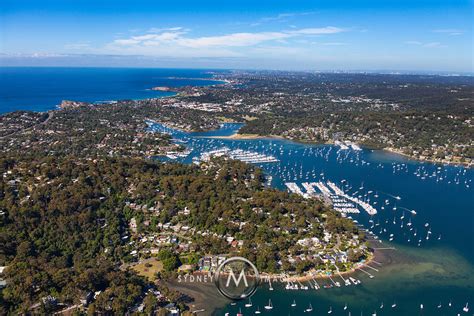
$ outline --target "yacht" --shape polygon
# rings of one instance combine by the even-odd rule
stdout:
[[[467,313],[468,311],[469,313],[469,309],[468,304],[467,302],[465,306],[463,309],[463,311]]]
[[[291,305],[291,307],[295,307],[296,305],[295,299]]]
[[[249,302],[245,304],[245,307],[248,308],[253,306],[252,303],[251,299],[249,297]]]
[[[270,298],[269,301],[268,306],[267,304],[264,308],[267,310],[272,310],[273,308],[273,306]]]
[[[309,307],[304,311],[307,312],[312,312],[313,310],[313,308],[310,302]]]

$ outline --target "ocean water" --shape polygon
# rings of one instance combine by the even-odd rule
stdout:
[[[20,110],[45,111],[53,109],[64,100],[95,102],[129,99],[140,99],[160,97],[173,95],[173,92],[153,91],[149,89],[156,86],[180,87],[188,85],[199,86],[219,83],[218,81],[198,80],[202,78],[211,78],[210,74],[200,70],[178,69],[151,69],[129,68],[92,68],[28,67],[0,67],[0,114]]]
[[[263,314],[282,315],[301,315],[311,302],[314,316],[324,314],[331,310],[333,315],[362,315],[429,315],[473,315],[461,312],[467,302],[474,305],[474,192],[473,187],[474,171],[460,166],[449,166],[416,161],[388,152],[364,149],[360,151],[340,150],[337,146],[304,144],[278,139],[263,139],[241,140],[218,138],[231,135],[240,128],[241,124],[224,124],[220,130],[201,133],[183,133],[156,124],[152,128],[158,131],[171,133],[174,138],[184,142],[193,151],[180,161],[190,163],[203,152],[224,147],[247,150],[275,156],[280,162],[259,165],[274,178],[271,185],[286,191],[285,182],[296,182],[303,191],[302,182],[333,181],[349,195],[361,196],[378,210],[377,215],[370,217],[366,212],[352,216],[359,224],[375,233],[383,242],[377,248],[396,248],[377,250],[376,261],[381,265],[373,263],[362,271],[356,272],[354,276],[362,281],[361,285],[346,287],[338,275],[333,278],[342,283],[342,287],[330,289],[287,291],[282,284],[273,284],[274,290],[270,292],[268,284],[263,284],[252,298],[253,308],[245,308],[246,301],[215,311],[214,315],[235,314],[241,310],[244,315],[251,315],[259,307]],[[272,311],[263,310],[271,298],[274,307]],[[326,284],[329,280],[319,280],[319,285]],[[297,304],[296,308],[290,306],[294,299]],[[393,241],[389,243],[390,234],[393,234]],[[416,210],[416,215],[411,214],[410,210]],[[366,271],[375,277],[370,278]]]
[[[383,240],[380,248],[394,247],[396,250],[378,250],[377,260],[381,265],[372,264],[377,271],[367,268],[354,274],[363,283],[357,286],[303,291],[287,291],[278,284],[274,284],[275,291],[269,291],[268,284],[263,284],[252,298],[253,308],[246,308],[243,301],[215,311],[214,315],[235,314],[241,309],[244,315],[253,314],[258,305],[263,314],[282,315],[301,315],[311,302],[314,310],[313,315],[325,314],[331,309],[333,315],[371,315],[375,312],[380,315],[471,315],[474,307],[474,194],[473,187],[474,171],[460,166],[447,166],[420,162],[382,151],[340,151],[336,146],[302,144],[279,139],[234,140],[218,138],[231,135],[241,128],[241,124],[224,124],[220,130],[202,133],[185,133],[154,125],[153,130],[168,132],[186,144],[193,152],[181,162],[189,163],[203,152],[223,147],[238,148],[275,156],[280,162],[260,165],[273,179],[271,186],[285,190],[284,182],[294,182],[301,186],[301,182],[333,181],[349,194],[363,196],[378,210],[378,214],[372,218],[363,212],[352,217]],[[22,110],[43,111],[54,109],[63,99],[93,102],[168,96],[173,94],[148,90],[154,86],[209,85],[217,82],[195,79],[211,77],[207,72],[197,70],[158,69],[82,68],[0,68],[0,113]],[[263,310],[270,298],[275,308],[270,312]],[[462,308],[468,301],[471,306],[471,313],[462,313]],[[298,305],[294,308],[290,306],[294,299]],[[387,241],[393,233],[393,242]],[[416,210],[416,215],[411,214],[410,210]],[[375,277],[370,279],[366,272]],[[328,281],[319,281],[321,285]],[[393,303],[398,305],[391,309]]]

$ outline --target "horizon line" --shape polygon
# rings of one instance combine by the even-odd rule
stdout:
[[[77,68],[75,69],[84,68],[98,69],[102,68],[125,69],[174,69],[193,70],[224,71],[228,71],[277,72],[311,73],[332,74],[368,74],[391,75],[421,75],[444,76],[461,76],[470,77],[474,76],[474,71],[460,71],[438,70],[413,70],[375,69],[305,69],[261,68],[237,68],[215,67],[173,67],[151,66],[141,66],[137,65],[133,66],[120,66],[110,65],[106,66],[64,65],[0,65],[0,68]]]

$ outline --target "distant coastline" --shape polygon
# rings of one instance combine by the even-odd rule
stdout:
[[[135,100],[135,101],[176,96],[178,94],[173,90],[179,90],[184,87],[195,87],[225,84],[226,82],[203,70],[197,69],[170,69],[148,68],[102,68],[80,67],[0,67],[0,84],[2,88],[0,92],[0,115],[17,111],[46,112],[52,110],[57,110],[63,100],[69,100],[94,104],[109,103],[114,103],[120,100]],[[170,87],[169,91],[150,90],[153,87]]]

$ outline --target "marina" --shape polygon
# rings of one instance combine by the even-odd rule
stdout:
[[[208,161],[213,158],[226,156],[231,159],[238,160],[243,162],[255,164],[268,163],[273,163],[279,161],[274,156],[268,155],[260,154],[256,152],[239,149],[231,150],[225,146],[221,148],[202,153],[199,158],[195,158],[192,162],[198,163],[201,161]]]
[[[331,310],[333,315],[370,314],[383,308],[383,315],[408,315],[419,310],[422,303],[427,314],[436,315],[448,308],[447,301],[438,308],[441,298],[452,297],[452,314],[463,313],[466,302],[471,301],[474,293],[453,289],[454,279],[440,279],[435,269],[417,271],[424,267],[414,263],[420,261],[435,262],[455,275],[463,275],[464,280],[472,280],[474,258],[472,253],[466,251],[466,240],[471,240],[469,221],[473,217],[468,211],[468,201],[472,200],[472,171],[463,167],[438,165],[407,160],[403,157],[385,152],[349,148],[342,150],[336,145],[317,145],[299,144],[284,140],[268,139],[238,140],[221,138],[234,134],[241,124],[224,124],[220,130],[201,133],[185,133],[154,124],[150,128],[157,131],[165,129],[175,138],[180,139],[190,154],[176,159],[186,163],[198,163],[202,156],[222,155],[234,159],[252,157],[270,157],[271,163],[250,159],[266,173],[268,185],[309,198],[320,197],[327,201],[339,212],[365,231],[370,241],[375,244],[380,257],[371,263],[358,267],[357,271],[350,276],[334,274],[324,279],[317,278],[304,282],[271,280],[271,286],[262,286],[252,298],[253,309],[277,315],[309,313],[305,311],[311,303],[314,312],[319,313]],[[410,273],[420,273],[424,286],[443,280],[446,285],[425,289],[422,302],[412,298],[417,296],[420,286],[410,283],[411,278],[405,278],[402,271],[389,272],[396,267],[406,265],[406,259],[398,262],[398,257],[408,253],[415,258]],[[238,303],[216,312],[216,316],[225,311],[235,316],[240,307],[245,315],[255,313],[242,304]],[[450,261],[446,261],[449,255],[438,253],[448,245],[463,254],[460,258],[453,254]],[[387,282],[400,289],[397,293],[387,290]],[[452,260],[461,260],[465,257],[470,261],[464,264],[451,264]],[[396,301],[396,307],[382,306],[386,301]],[[268,305],[269,297],[272,302],[272,310],[261,308]],[[442,210],[454,210],[449,216]],[[431,196],[427,199],[420,199],[419,196]],[[440,191],[444,193],[437,195],[430,193]],[[458,227],[455,233],[450,226]],[[342,301],[336,299],[341,295]]]

